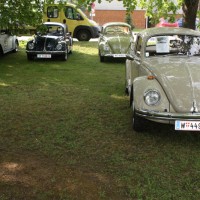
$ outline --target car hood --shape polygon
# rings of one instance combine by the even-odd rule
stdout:
[[[61,37],[59,36],[51,36],[47,35],[43,35],[41,36],[36,36],[35,38],[36,42],[38,40],[44,40],[48,39],[52,40],[59,41]]]
[[[111,49],[112,53],[117,54],[126,54],[128,51],[130,44],[130,37],[128,36],[114,35],[116,36],[109,36],[106,38],[107,42]]]
[[[189,112],[200,112],[200,57],[188,57],[186,56],[181,58],[167,57],[159,57],[146,59],[149,60],[145,64],[150,71],[154,74],[159,82],[163,88],[169,100],[176,112],[182,112],[180,113]]]

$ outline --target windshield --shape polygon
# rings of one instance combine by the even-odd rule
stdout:
[[[47,35],[58,36],[62,36],[64,32],[64,30],[62,26],[55,25],[51,25],[49,26],[48,24],[47,29]]]
[[[38,27],[37,28],[37,34],[40,35],[44,35],[59,36],[63,36],[64,32],[64,28],[62,26],[55,24],[43,24]]]
[[[146,57],[162,55],[181,55],[196,56],[196,55],[200,56],[200,37],[189,35],[160,35],[158,36],[149,38],[146,44],[145,53]]]
[[[118,34],[116,35],[120,34],[125,35],[130,34],[130,30],[128,26],[114,25],[113,26],[109,26],[105,28],[104,32],[106,33],[104,34],[111,35],[116,34],[114,35]]]

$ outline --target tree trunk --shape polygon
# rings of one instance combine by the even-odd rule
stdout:
[[[196,28],[196,26],[195,21],[196,23],[196,18],[198,7],[199,0],[184,0],[183,7],[182,5],[183,14],[184,22],[183,26],[187,28],[190,28],[195,30]]]

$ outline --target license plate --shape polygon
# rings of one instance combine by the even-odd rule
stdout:
[[[114,54],[113,57],[126,57],[126,54]]]
[[[51,58],[51,54],[37,54],[37,58]]]
[[[196,131],[200,131],[200,121],[177,121],[179,120],[175,121],[175,130],[183,130]]]

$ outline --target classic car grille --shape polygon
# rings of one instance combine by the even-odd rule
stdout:
[[[56,46],[57,42],[55,39],[49,38],[41,38],[43,37],[37,39],[36,51],[45,51],[43,50],[49,51],[53,51],[55,46]],[[44,47],[45,45],[45,49]]]
[[[56,42],[57,43],[55,39],[49,38],[47,38],[46,41],[45,47],[47,51],[53,51],[55,46],[56,46]]]
[[[38,37],[36,43],[36,51],[43,51],[44,47],[45,39],[46,38]]]

